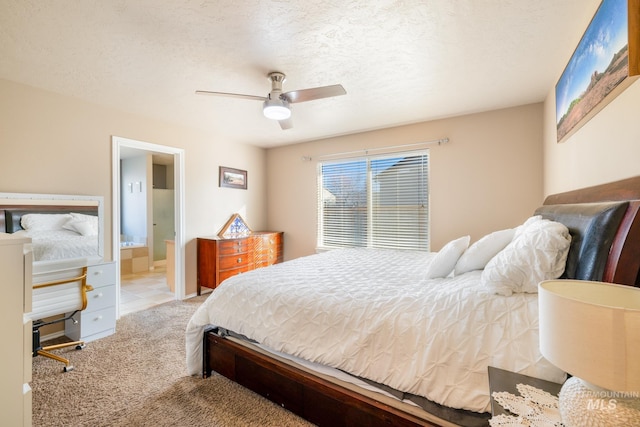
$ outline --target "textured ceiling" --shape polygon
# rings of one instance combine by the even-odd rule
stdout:
[[[600,2],[596,0],[306,0],[295,1],[259,0],[0,0],[0,77],[129,112],[206,130],[223,141],[268,147],[542,101],[557,80]],[[287,73],[284,91],[341,83],[348,95],[293,105],[293,128],[283,132],[276,122],[263,118],[259,101],[195,95],[197,89],[267,96],[271,86],[266,76],[271,70]]]

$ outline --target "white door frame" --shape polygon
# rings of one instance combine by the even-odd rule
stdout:
[[[120,170],[120,155],[121,147],[126,147],[155,152],[174,155],[174,179],[175,203],[174,207],[175,217],[175,298],[183,301],[186,297],[185,280],[185,260],[184,251],[185,245],[184,212],[185,208],[184,191],[184,150],[176,148],[149,143],[116,136],[112,136],[112,245],[112,258],[116,263],[117,271],[120,272],[120,199],[121,195]],[[120,318],[120,274],[116,274],[116,289],[117,317]]]

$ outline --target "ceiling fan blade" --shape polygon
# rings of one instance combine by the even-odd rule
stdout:
[[[287,118],[289,119],[281,120],[279,122],[282,130],[286,130],[292,128],[293,126],[293,124],[291,118]]]
[[[281,96],[287,99],[291,103],[296,103],[337,96],[343,95],[347,94],[342,85],[338,84],[337,85],[333,85],[314,88],[291,91],[282,94]]]
[[[251,95],[232,93],[219,92],[207,91],[198,90],[194,93],[201,95],[205,95],[222,96],[240,98],[252,100],[256,100],[263,101],[267,99],[266,97]]]

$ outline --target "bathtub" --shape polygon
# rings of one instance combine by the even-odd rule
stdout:
[[[127,241],[123,241],[122,240],[120,250],[121,274],[129,274],[140,273],[149,271],[149,250],[147,245],[139,243]]]

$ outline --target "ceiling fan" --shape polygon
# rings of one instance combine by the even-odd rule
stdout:
[[[345,90],[341,84],[291,91],[282,93],[282,83],[286,80],[286,75],[280,72],[272,72],[267,75],[273,85],[271,91],[266,97],[261,96],[231,93],[197,90],[196,94],[224,96],[263,101],[263,113],[267,118],[275,120],[279,122],[282,129],[288,129],[292,127],[290,104],[337,96],[346,94]]]

